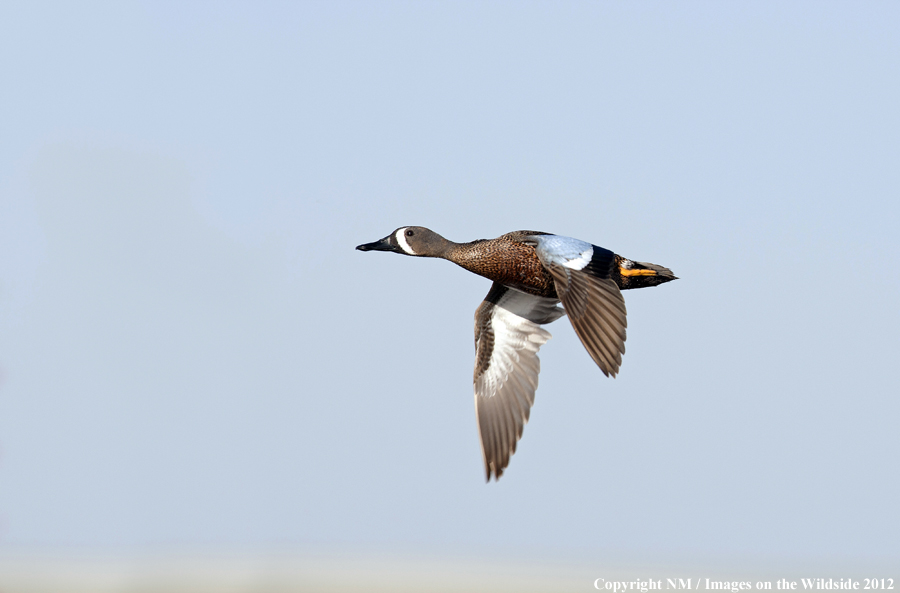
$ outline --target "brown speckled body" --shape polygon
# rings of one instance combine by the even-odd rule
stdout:
[[[528,242],[528,237],[549,234],[537,231],[515,231],[491,240],[478,240],[467,243],[454,244],[446,255],[447,259],[472,272],[502,284],[536,296],[558,298],[553,279],[550,273],[541,263],[535,251],[535,247]],[[609,276],[621,290],[650,287],[669,281],[673,278],[669,270],[656,265],[633,261],[618,255],[614,255],[614,264],[610,267]],[[641,270],[665,271],[669,274],[658,275],[635,275]]]
[[[558,298],[552,277],[539,260],[534,247],[523,242],[528,236],[543,235],[548,233],[532,231],[516,231],[489,241],[481,240],[454,245],[447,258],[451,261],[472,272],[502,284],[536,296]]]

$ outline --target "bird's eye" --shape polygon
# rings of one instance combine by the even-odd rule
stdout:
[[[407,230],[405,233],[406,236],[410,237],[414,235],[414,232],[411,230]]]

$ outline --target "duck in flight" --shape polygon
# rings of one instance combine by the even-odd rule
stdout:
[[[605,375],[615,377],[620,367],[626,336],[626,309],[621,290],[654,286],[677,279],[667,267],[626,259],[608,250],[577,239],[533,231],[515,231],[494,239],[455,243],[424,227],[408,226],[399,228],[381,240],[357,246],[360,251],[389,251],[411,256],[443,258],[494,282],[475,314],[475,341],[476,355],[474,375],[475,408],[487,480],[498,479],[506,468],[527,423],[537,386],[540,365],[537,351],[552,335],[542,327],[567,314],[577,335],[591,357]]]

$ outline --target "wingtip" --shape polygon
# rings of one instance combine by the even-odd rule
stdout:
[[[487,463],[485,467],[486,473],[486,483],[490,483],[493,476],[495,483],[503,474],[504,469],[496,469],[493,463]]]

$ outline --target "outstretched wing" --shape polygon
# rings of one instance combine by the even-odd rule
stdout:
[[[540,364],[537,353],[541,345],[550,339],[551,334],[539,326],[557,319],[565,313],[556,299],[532,296],[495,282],[475,314],[475,336],[476,356],[474,383],[476,415],[485,466],[487,482],[493,475],[497,480],[505,469],[528,420],[538,382]]]
[[[557,293],[579,338],[592,358],[606,376],[616,376],[621,364],[621,358],[625,351],[626,329],[626,310],[623,296],[610,274],[616,261],[613,252],[579,240],[552,235],[535,237],[537,255],[554,279]]]

